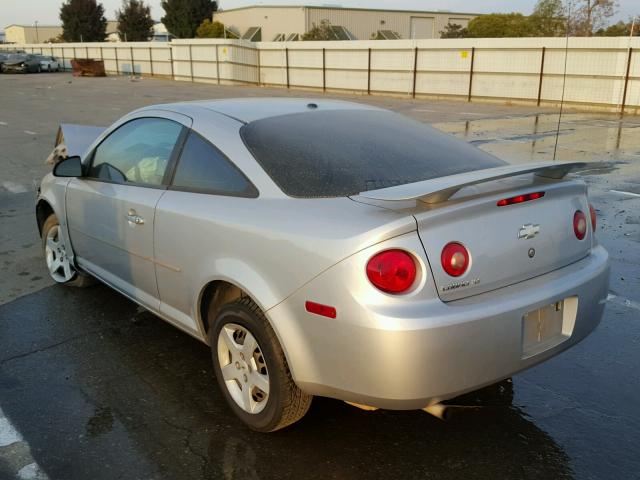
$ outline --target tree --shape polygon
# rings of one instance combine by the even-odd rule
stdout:
[[[605,28],[601,28],[595,32],[597,36],[610,36],[608,37],[622,36],[627,37],[631,35],[631,31],[633,23],[633,19],[630,19],[628,23],[621,21],[618,22]],[[633,36],[640,36],[640,24],[636,21],[633,32]]]
[[[481,38],[518,37],[523,37],[532,36],[533,33],[528,18],[519,13],[500,14],[494,13],[492,14],[482,15],[475,18],[470,21],[467,28],[469,37]]]
[[[165,12],[165,16],[161,19],[169,32],[178,38],[194,38],[197,29],[205,19],[210,19],[215,11],[217,11],[217,2],[210,0],[162,0],[161,5]]]
[[[551,37],[564,35],[566,31],[566,18],[563,5],[562,0],[538,0],[531,15],[528,20],[530,24],[531,33],[535,36]]]
[[[338,38],[332,29],[332,25],[329,21],[325,19],[320,22],[320,26],[313,22],[311,29],[302,36],[302,40],[319,41],[323,41],[338,40]]]
[[[441,36],[440,38],[446,39],[457,38],[466,38],[468,35],[468,30],[461,25],[457,24],[448,23],[443,31],[439,32]]]
[[[105,40],[107,23],[104,13],[104,8],[94,0],[67,0],[62,3],[60,10],[60,17],[62,24],[64,40],[68,42],[77,42],[81,41],[88,42],[101,42]]]
[[[571,27],[570,34],[577,36],[592,36],[595,31],[605,27],[609,18],[616,14],[618,5],[616,0],[579,0],[577,4],[577,9],[571,20]]]
[[[205,19],[196,30],[196,38],[225,38],[225,28],[224,24],[218,21],[213,21],[213,22],[209,19]]]
[[[128,41],[148,41],[153,35],[153,28],[154,22],[151,17],[150,7],[144,4],[144,0],[123,0],[121,9],[116,12],[116,18],[118,22],[118,34],[121,40]]]

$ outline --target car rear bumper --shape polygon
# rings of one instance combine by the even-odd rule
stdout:
[[[379,305],[362,305],[357,294],[344,295],[336,304],[338,315],[333,319],[310,314],[304,310],[304,303],[324,288],[323,284],[329,282],[330,288],[339,289],[344,281],[344,272],[328,270],[284,302],[267,312],[282,343],[295,381],[307,393],[390,409],[417,409],[499,381],[556,355],[584,339],[600,322],[608,293],[609,275],[608,253],[600,246],[596,246],[586,258],[563,268],[514,285],[453,302],[445,303],[437,299],[413,302],[410,309],[395,308]],[[577,298],[577,307],[571,327],[561,342],[535,355],[523,353],[523,315],[534,310],[572,297]],[[357,305],[345,305],[349,301]],[[422,311],[416,316],[416,308]]]

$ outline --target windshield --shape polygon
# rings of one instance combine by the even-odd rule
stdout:
[[[315,111],[265,118],[245,125],[241,130],[243,141],[263,168],[286,194],[296,197],[332,197],[353,195],[360,192],[420,181],[470,171],[504,165],[502,161],[480,150],[428,126],[398,114],[381,110],[342,110],[324,111]]]

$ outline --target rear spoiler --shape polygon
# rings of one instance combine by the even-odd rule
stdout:
[[[510,177],[533,173],[539,177],[557,180],[564,178],[569,172],[594,168],[592,163],[579,162],[565,163],[544,162],[540,163],[521,165],[511,165],[500,167],[484,169],[428,180],[391,187],[369,191],[361,192],[359,196],[370,199],[377,200],[395,201],[418,200],[431,204],[444,202],[461,189],[470,186]]]

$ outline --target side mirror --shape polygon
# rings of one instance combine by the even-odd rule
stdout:
[[[71,156],[61,161],[55,165],[53,171],[53,175],[57,177],[81,177],[83,174],[81,159],[79,156]]]

